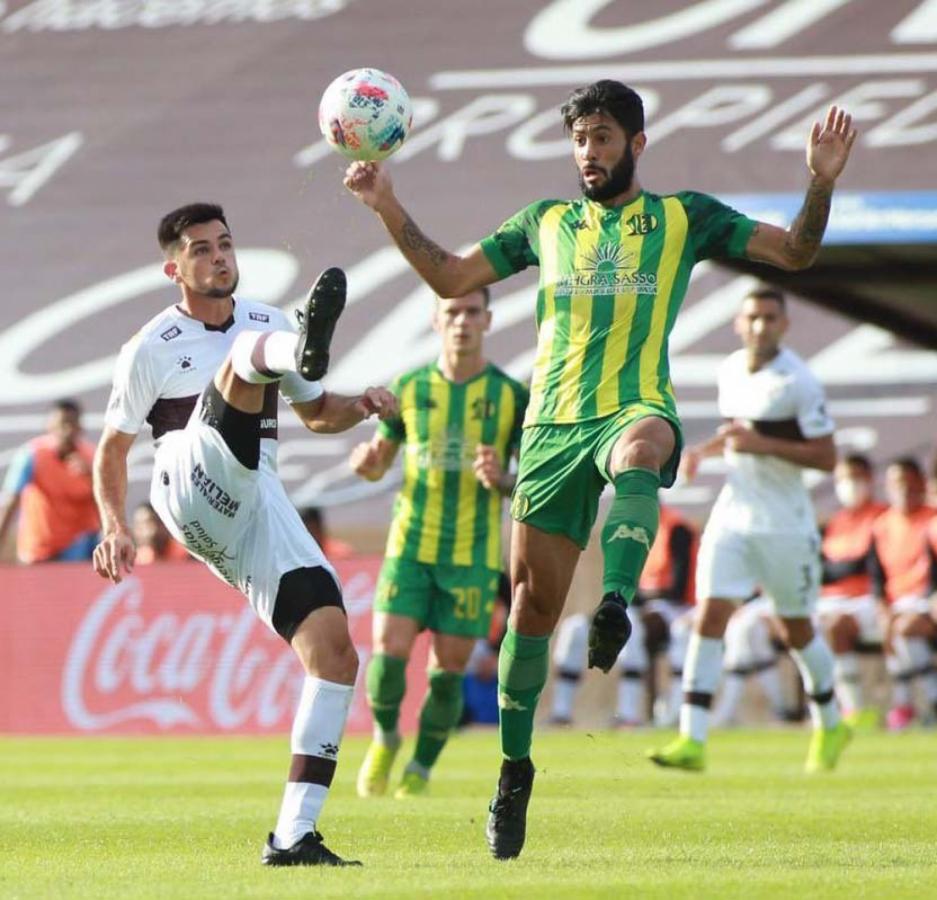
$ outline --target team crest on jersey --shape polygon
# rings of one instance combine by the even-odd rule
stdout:
[[[267,323],[269,322],[269,315],[264,313],[256,312],[252,311],[248,314],[250,320]]]
[[[626,224],[629,230],[630,236],[640,236],[648,234],[656,229],[659,223],[657,217],[652,214],[636,214],[627,220]]]
[[[479,398],[472,403],[472,420],[486,420],[495,414],[495,405],[493,401],[483,398]]]
[[[173,326],[160,334],[160,338],[164,341],[168,342],[179,336],[182,332],[178,326]]]

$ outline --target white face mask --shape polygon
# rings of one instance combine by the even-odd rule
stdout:
[[[853,509],[860,507],[870,499],[871,493],[870,485],[866,481],[846,478],[835,479],[834,487],[837,499],[844,508]]]

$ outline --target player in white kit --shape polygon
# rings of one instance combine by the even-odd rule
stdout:
[[[234,246],[221,206],[199,203],[175,209],[161,220],[158,233],[166,276],[180,287],[182,301],[155,316],[122,347],[94,467],[95,493],[101,515],[103,539],[93,554],[96,572],[118,583],[132,568],[136,551],[125,518],[128,452],[145,421],[151,425],[156,446],[150,500],[171,534],[221,578],[242,592],[261,620],[293,646],[306,672],[291,736],[292,762],[277,825],[263,849],[262,862],[267,865],[349,865],[326,847],[315,827],[332,779],[359,663],[350,638],[338,578],[289,501],[276,470],[277,396],[279,391],[310,431],[342,432],[375,413],[382,418],[396,414],[396,400],[384,388],[370,388],[358,397],[326,393],[318,380],[325,374],[332,331],[345,303],[345,275],[338,269],[326,269],[309,294],[297,334],[282,310],[234,297],[239,275]]]
[[[720,677],[726,624],[738,604],[760,588],[771,600],[805,685],[814,729],[805,769],[810,772],[833,768],[852,733],[842,720],[833,692],[833,656],[811,621],[820,582],[819,537],[812,505],[801,475],[804,468],[832,471],[835,463],[834,426],[826,411],[823,389],[800,358],[780,343],[789,325],[782,292],[769,288],[756,289],[744,299],[734,324],[744,346],[724,360],[718,374],[718,410],[726,422],[709,441],[684,453],[685,477],[692,480],[702,457],[723,453],[728,470],[726,482],[715,504],[701,540],[696,582],[699,603],[685,663],[679,738],[648,756],[658,765],[693,770],[704,769],[709,710]]]

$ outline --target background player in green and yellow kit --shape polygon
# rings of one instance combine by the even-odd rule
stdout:
[[[462,714],[462,676],[476,640],[488,634],[502,564],[501,523],[503,497],[510,492],[515,478],[508,471],[509,458],[518,446],[528,391],[484,358],[483,337],[491,323],[488,288],[483,287],[455,299],[437,299],[432,324],[443,340],[438,360],[401,375],[391,387],[400,402],[399,417],[382,422],[371,442],[356,446],[349,462],[358,475],[374,481],[384,476],[402,444],[404,481],[397,498],[375,599],[372,656],[367,669],[367,692],[375,723],[374,739],[357,778],[359,796],[383,795],[400,741],[397,724],[406,686],[405,669],[416,635],[425,627],[432,632],[428,690],[422,707],[415,749],[395,796],[406,797],[425,792],[431,769]]]
[[[530,755],[534,711],[548,673],[548,640],[561,613],[575,566],[596,517],[598,496],[607,482],[614,487],[614,498],[602,532],[605,592],[590,625],[589,665],[609,670],[630,633],[625,608],[632,597],[658,525],[657,489],[673,482],[682,442],[668,367],[667,342],[695,263],[706,258],[745,257],[788,269],[804,268],[814,261],[826,226],[834,183],[846,162],[856,135],[848,114],[831,107],[824,124],[815,123],[807,142],[807,164],[812,176],[801,211],[788,230],[749,219],[708,196],[691,191],[662,196],[643,190],[634,173],[647,144],[641,98],[620,82],[603,80],[574,91],[561,109],[563,123],[571,137],[582,197],[573,201],[547,200],[530,204],[462,256],[444,250],[423,233],[396,198],[387,170],[376,163],[353,163],[346,172],[345,186],[375,211],[410,264],[439,295],[451,297],[499,280],[534,264],[541,268],[537,306],[538,348],[512,506],[512,610],[500,657],[499,692],[503,765],[486,827],[489,847],[496,858],[515,858],[523,847],[534,770]]]

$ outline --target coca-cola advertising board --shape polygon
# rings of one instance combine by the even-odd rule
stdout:
[[[87,564],[50,564],[28,568],[2,567],[3,600],[0,604],[0,733],[154,733],[183,734],[288,732],[302,683],[302,666],[285,642],[259,621],[243,597],[194,561],[141,566],[117,586],[101,580]],[[366,732],[372,724],[364,693],[364,672],[370,653],[371,607],[380,558],[365,557],[337,561],[352,636],[360,657],[359,680],[348,723],[349,732]],[[406,731],[414,727],[425,686],[426,637],[418,641],[408,671],[408,690],[400,723]]]

